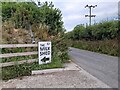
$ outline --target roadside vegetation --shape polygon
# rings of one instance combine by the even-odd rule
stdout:
[[[64,63],[68,62],[69,58],[68,53],[68,47],[73,47],[86,50],[102,53],[114,56],[120,56],[118,52],[118,40],[120,33],[119,29],[118,28],[118,21],[106,21],[95,24],[90,26],[76,25],[73,31],[65,33],[65,29],[63,25],[62,16],[60,9],[54,7],[53,3],[51,2],[45,2],[41,3],[41,5],[39,8],[35,3],[29,2],[2,2],[2,30],[0,30],[1,33],[2,31],[2,44],[28,44],[32,43],[32,39],[30,30],[32,30],[34,36],[35,42],[36,40],[35,44],[40,41],[51,41],[52,43],[52,62],[49,64],[40,65],[36,62],[29,64],[26,63],[19,65],[16,62],[16,65],[2,68],[2,79],[5,80],[23,76],[30,75],[32,70],[38,70],[54,68],[58,68],[63,67]],[[36,48],[18,48],[6,49],[2,48],[1,52],[2,54],[9,53],[25,52],[38,51],[36,46]],[[2,58],[2,63],[9,62],[14,61],[12,62],[22,61],[20,60],[38,59],[38,55],[33,55],[29,56],[14,57],[8,58]]]
[[[63,38],[65,30],[63,26],[62,15],[61,11],[59,9],[55,8],[51,1],[50,3],[46,2],[45,2],[41,4],[41,7],[37,7],[35,3],[27,2],[15,3],[17,2],[5,2],[3,3],[2,4],[2,29],[0,32],[2,32],[2,43],[5,44],[30,44],[31,42],[31,38],[29,30],[30,29],[29,26],[31,26],[31,29],[34,35],[35,41],[36,45],[38,41],[51,41],[52,43],[52,62],[49,64],[39,65],[38,62],[33,63],[29,64],[25,63],[20,65],[17,64],[13,66],[5,67],[2,68],[2,79],[5,80],[28,75],[31,75],[31,71],[33,70],[37,70],[54,68],[58,68],[63,67],[63,63],[67,62],[69,59],[67,51],[68,50],[68,46]],[[37,47],[35,48],[19,48],[5,49],[3,48],[1,53],[3,54],[8,53],[27,52],[33,51],[37,51],[38,48]],[[9,58],[2,58],[2,63],[13,61],[16,62],[21,60],[25,60],[34,59],[32,58],[38,59],[38,57],[37,55],[34,55],[30,56],[13,57]]]
[[[105,21],[97,24],[95,24],[91,26],[86,26],[86,27],[82,25],[77,25],[74,29],[73,31],[66,33],[65,38],[67,38],[68,39],[70,44],[69,45],[69,46],[81,49],[92,51],[96,52],[110,55],[115,56],[119,56],[118,49],[118,41],[120,33],[118,27],[118,21]]]

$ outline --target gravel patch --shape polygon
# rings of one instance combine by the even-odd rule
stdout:
[[[71,63],[66,65],[67,70],[61,71],[63,72],[56,72],[50,73],[39,75],[25,76],[21,78],[12,79],[8,81],[4,81],[0,83],[1,86],[0,87],[3,88],[111,88],[104,83],[91,75],[75,64],[73,63]],[[75,69],[76,67],[76,71]]]

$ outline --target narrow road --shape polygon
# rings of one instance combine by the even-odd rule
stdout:
[[[100,80],[105,83],[109,86],[113,88],[118,88],[118,57],[109,56],[104,54],[101,54],[97,53],[84,50],[77,49],[75,48],[71,48],[70,46],[69,54],[71,58],[73,61],[74,62],[88,72],[92,75],[99,79]]]

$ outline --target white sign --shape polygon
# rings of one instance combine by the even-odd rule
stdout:
[[[49,41],[41,41],[43,42],[38,42],[38,50],[39,60],[39,64],[46,64],[51,62],[51,42]]]

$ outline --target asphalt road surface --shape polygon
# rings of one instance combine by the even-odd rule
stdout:
[[[94,76],[106,84],[112,88],[118,88],[118,57],[109,56],[104,54],[101,54],[97,53],[84,50],[77,49],[75,48],[71,48],[70,46],[69,50],[69,54],[74,63],[75,63],[81,67],[92,75]]]

